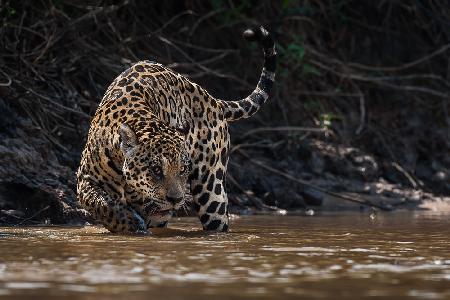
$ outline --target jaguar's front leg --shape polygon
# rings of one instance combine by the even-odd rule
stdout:
[[[148,232],[143,219],[136,211],[127,205],[113,199],[109,196],[107,192],[91,180],[84,178],[79,180],[77,188],[78,192],[78,198],[81,205],[91,214],[93,218],[99,221],[110,231],[116,233],[148,233]]]

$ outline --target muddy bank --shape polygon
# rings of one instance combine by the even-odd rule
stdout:
[[[29,224],[46,222],[57,224],[75,222],[82,220],[86,217],[86,213],[78,209],[75,200],[75,178],[74,163],[68,164],[67,160],[72,159],[67,154],[55,148],[45,135],[42,130],[30,120],[21,116],[11,109],[0,98],[0,109],[1,113],[0,124],[0,179],[0,224]]]
[[[448,170],[431,168],[426,171],[434,173],[431,179],[424,174],[410,174],[394,162],[378,158],[357,148],[346,146],[318,137],[304,139],[291,148],[285,140],[277,142],[271,141],[261,142],[247,148],[237,146],[231,159],[229,181],[232,203],[239,207],[254,206],[264,211],[280,208],[290,210],[355,210],[370,211],[374,210],[389,211],[399,209],[443,209],[450,204]],[[248,213],[254,213],[253,209]]]

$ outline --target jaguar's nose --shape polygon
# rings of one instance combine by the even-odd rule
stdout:
[[[176,197],[167,195],[166,198],[166,200],[174,205],[175,205],[182,201],[183,199],[183,197],[175,196]]]

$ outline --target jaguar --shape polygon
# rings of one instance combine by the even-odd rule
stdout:
[[[264,53],[264,65],[257,86],[249,96],[239,100],[227,101],[213,97],[204,88],[167,67],[153,61],[139,61],[119,75],[109,86],[93,117],[77,173],[77,192],[79,204],[96,220],[102,223],[109,231],[117,233],[150,233],[151,227],[166,227],[173,211],[192,206],[198,216],[204,230],[228,232],[229,222],[227,206],[228,202],[225,184],[230,145],[229,122],[252,116],[267,100],[274,82],[276,65],[276,52],[274,42],[268,31],[263,26],[245,30],[243,34],[245,39],[259,43]],[[193,196],[190,202],[186,200],[187,186]]]

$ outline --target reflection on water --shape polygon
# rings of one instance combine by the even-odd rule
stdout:
[[[313,217],[297,216],[258,216],[237,218],[232,221],[232,232],[228,234],[204,234],[195,219],[185,218],[173,222],[170,229],[154,231],[154,236],[128,236],[112,235],[99,227],[70,228],[64,227],[0,228],[0,298],[17,299],[58,299],[64,296],[68,299],[110,299],[128,297],[132,299],[190,299],[233,298],[334,299],[338,298],[357,299],[372,296],[382,296],[390,298],[450,299],[450,216],[421,213],[402,213],[380,214],[372,218],[365,214],[348,213]]]

